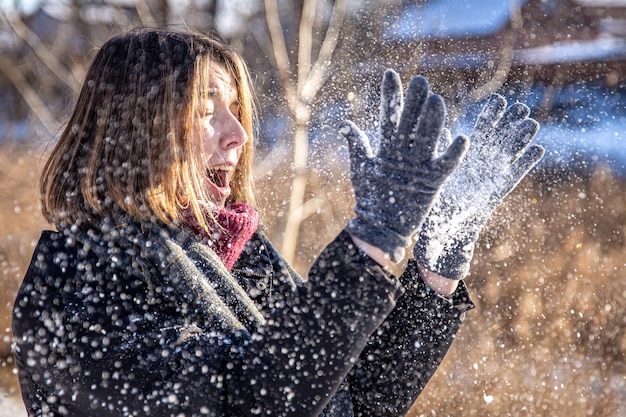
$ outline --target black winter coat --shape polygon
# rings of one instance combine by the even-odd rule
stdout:
[[[305,282],[289,267],[260,232],[251,239],[230,274],[212,250],[185,232],[119,221],[105,221],[99,231],[78,232],[70,229],[43,233],[15,302],[13,321],[15,355],[23,398],[30,416],[188,416],[403,416],[439,365],[459,327],[464,311],[472,307],[463,284],[451,300],[437,296],[424,286],[411,263],[399,281],[354,247],[349,236],[343,232],[321,253]]]

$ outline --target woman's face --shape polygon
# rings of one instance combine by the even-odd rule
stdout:
[[[248,137],[239,120],[239,104],[236,86],[233,76],[220,65],[212,64],[209,74],[209,85],[208,94],[201,98],[194,119],[192,135],[194,146],[201,158],[201,167],[206,173],[206,189],[213,203],[219,207],[223,207],[231,192],[230,185],[237,164]]]

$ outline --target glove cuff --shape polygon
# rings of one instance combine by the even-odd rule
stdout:
[[[392,262],[396,263],[401,261],[404,257],[406,253],[405,248],[411,244],[411,236],[403,236],[379,223],[359,217],[349,220],[344,230],[354,236],[380,249],[389,255]]]

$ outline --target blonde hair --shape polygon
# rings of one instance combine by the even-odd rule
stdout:
[[[209,200],[202,184],[205,173],[199,171],[197,158],[194,154],[191,138],[193,118],[200,98],[204,96],[209,65],[220,64],[235,78],[240,110],[239,119],[248,136],[231,185],[231,200],[255,204],[252,183],[254,100],[249,72],[241,55],[221,40],[196,33],[163,30],[141,29],[108,40],[97,53],[88,71],[76,104],[65,128],[50,155],[41,175],[42,212],[48,221],[57,225],[95,225],[104,217],[120,210],[138,221],[157,221],[170,225],[179,221],[182,208],[190,208],[201,225],[206,228],[199,202]]]

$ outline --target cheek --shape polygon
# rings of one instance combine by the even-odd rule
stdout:
[[[199,123],[194,129],[193,133],[193,137],[194,143],[198,151],[202,153],[206,156],[208,154],[212,154],[217,148],[217,136],[214,129],[212,125],[208,121]]]
[[[203,120],[201,124],[202,130],[204,131],[205,135],[211,135],[211,137],[214,133],[214,128],[211,120]]]

